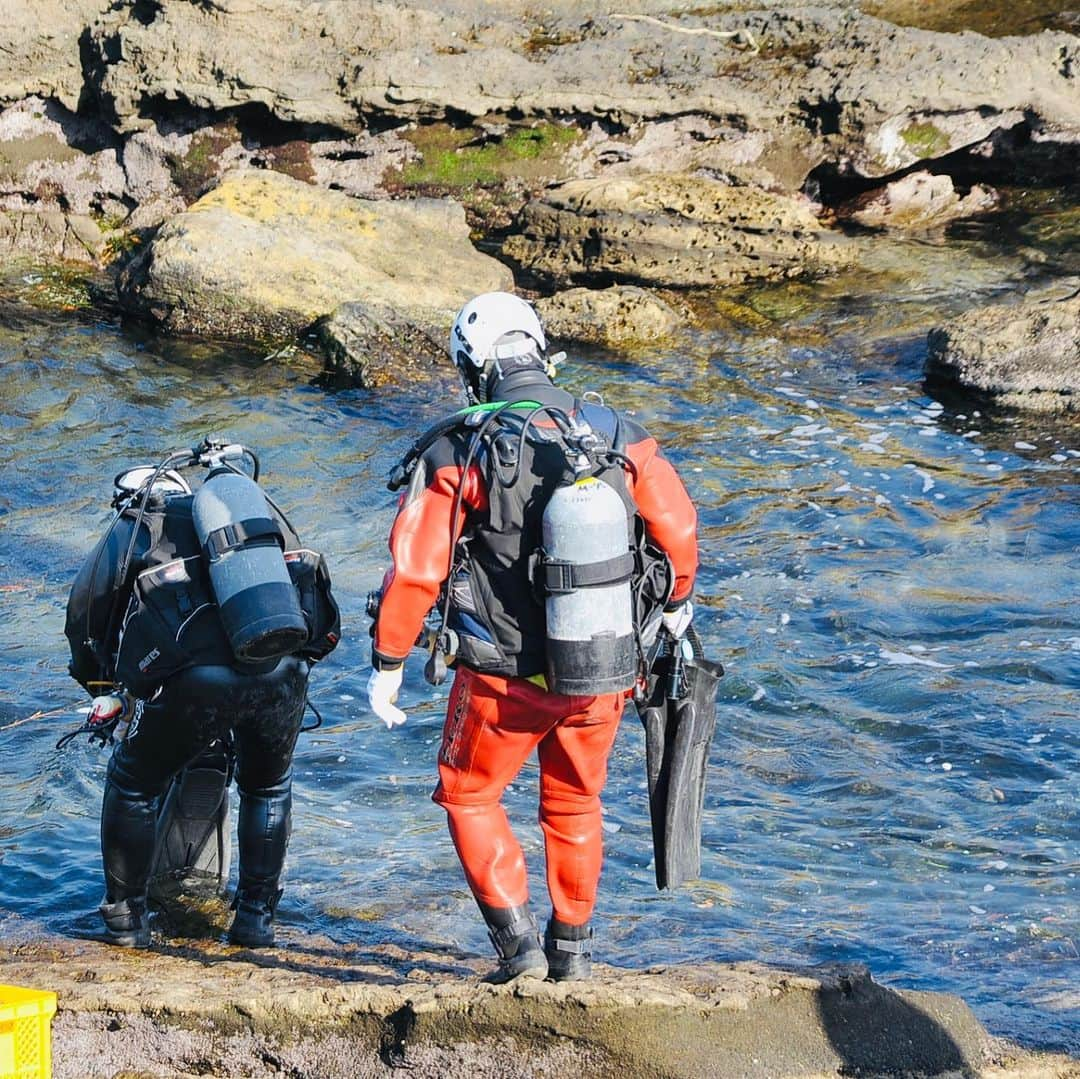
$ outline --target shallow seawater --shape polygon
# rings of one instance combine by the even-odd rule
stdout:
[[[946,244],[878,243],[871,270],[825,283],[728,292],[712,301],[705,328],[681,350],[629,357],[577,350],[561,380],[634,412],[664,443],[699,504],[702,555],[697,622],[709,654],[725,663],[706,804],[702,881],[670,895],[654,890],[640,725],[630,710],[615,748],[605,800],[606,864],[597,919],[597,957],[616,965],[756,959],[781,966],[863,961],[884,984],[961,993],[992,1031],[1032,1044],[1080,1049],[1080,737],[1075,718],[1080,667],[1080,530],[1077,513],[1080,432],[1074,422],[995,412],[929,391],[921,378],[926,332],[939,319],[1028,285],[1040,266],[975,234]],[[62,611],[76,566],[106,523],[113,475],[220,431],[259,450],[267,488],[330,562],[348,636],[312,677],[312,698],[327,722],[302,738],[296,758],[295,826],[281,916],[284,941],[301,950],[309,930],[339,940],[453,947],[484,956],[489,949],[431,794],[446,691],[423,683],[420,656],[408,668],[404,696],[410,722],[391,735],[366,710],[363,691],[369,644],[363,598],[381,579],[394,503],[384,477],[416,433],[455,404],[417,391],[386,395],[321,387],[312,358],[240,356],[217,347],[141,340],[120,327],[7,306],[0,310],[0,754],[0,932],[39,923],[61,933],[93,933],[101,890],[96,821],[107,754],[80,742],[61,752],[54,741],[79,722],[80,691],[67,677]],[[506,797],[530,861],[535,898],[544,896],[534,762]]]

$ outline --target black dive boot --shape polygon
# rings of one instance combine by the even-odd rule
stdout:
[[[272,946],[274,942],[273,918],[283,890],[268,886],[256,886],[251,888],[238,888],[232,907],[236,913],[228,935],[230,942],[236,945],[255,948]]]
[[[132,897],[111,902],[106,898],[98,908],[105,923],[105,941],[111,944],[136,948],[148,948],[151,934],[145,897]]]
[[[147,948],[150,942],[150,928],[146,897],[146,890],[155,841],[157,800],[127,786],[119,780],[129,781],[126,774],[120,773],[115,754],[108,767],[101,816],[101,839],[106,896],[98,909],[105,923],[105,940],[109,943],[130,947]]]
[[[535,919],[527,907],[495,908],[480,904],[480,908],[489,929],[489,936],[499,957],[499,967],[483,981],[495,984],[502,984],[520,977],[543,979],[548,975],[548,963],[540,940],[538,927]]]
[[[241,789],[238,825],[239,867],[239,881],[233,904],[236,914],[229,932],[230,943],[248,947],[268,947],[274,943],[273,920],[282,891],[278,886],[291,829],[291,774],[287,773],[277,785],[251,791]]]
[[[555,981],[579,981],[591,978],[592,931],[588,925],[573,926],[551,917],[545,932],[544,947],[548,963],[548,977]]]

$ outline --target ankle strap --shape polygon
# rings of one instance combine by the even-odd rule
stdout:
[[[575,941],[561,939],[548,934],[545,943],[548,950],[578,955],[587,955],[591,953],[591,936]]]
[[[507,951],[510,945],[526,936],[538,936],[538,927],[535,919],[531,913],[527,913],[507,925],[497,929],[489,928],[489,937],[496,950],[501,958],[507,958]]]

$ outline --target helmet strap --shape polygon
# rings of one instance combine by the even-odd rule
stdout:
[[[552,381],[556,379],[558,365],[565,361],[567,355],[565,351],[561,351],[549,356],[543,356],[545,374]]]

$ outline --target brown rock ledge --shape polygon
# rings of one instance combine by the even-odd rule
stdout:
[[[876,984],[864,969],[848,966],[793,973],[750,964],[681,966],[634,971],[600,967],[592,982],[577,985],[528,982],[496,988],[478,981],[489,963],[443,950],[409,952],[393,945],[344,945],[285,929],[286,946],[255,953],[210,941],[167,940],[142,953],[87,941],[44,936],[0,943],[4,982],[58,991],[60,1007],[52,1027],[55,1077],[191,1075],[353,1077],[383,1076],[403,1067],[414,1077],[461,1075],[480,1077],[540,1076],[657,1077],[876,1075],[1022,1076],[1052,1079],[1080,1076],[1080,1067],[1065,1058],[1033,1056],[991,1039],[961,1000],[944,994],[889,990]]]

